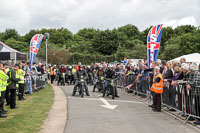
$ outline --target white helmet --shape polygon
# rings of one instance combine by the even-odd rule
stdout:
[[[111,63],[110,65],[109,63],[108,68],[112,68],[113,67]]]

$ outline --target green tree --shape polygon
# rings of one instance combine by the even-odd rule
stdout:
[[[119,44],[118,37],[116,33],[117,32],[115,32],[108,30],[104,30],[106,31],[101,31],[95,35],[93,41],[92,40],[92,45],[95,51],[101,54],[105,55],[109,55],[114,54],[117,50]]]
[[[1,37],[2,41],[4,41],[8,39],[12,38],[16,40],[18,40],[19,36],[20,36],[18,32],[14,29],[6,29],[5,32],[2,33]]]

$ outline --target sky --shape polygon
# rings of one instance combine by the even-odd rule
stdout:
[[[170,26],[174,28],[181,25],[190,24],[196,26],[200,26],[200,0],[0,0],[0,32],[4,31],[8,28],[14,28],[22,35],[28,33],[31,29],[52,28],[59,28],[64,27],[75,33],[84,28],[93,28],[103,30],[116,28],[128,24],[132,24],[138,27],[140,31],[144,30],[150,26],[158,24],[164,24],[165,27]]]

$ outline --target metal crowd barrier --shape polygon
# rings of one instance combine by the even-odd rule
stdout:
[[[173,109],[177,111],[178,113],[175,118],[175,119],[181,114],[186,117],[185,122],[186,123],[189,119],[191,117],[200,119],[200,86],[195,86],[191,85],[192,89],[191,90],[187,90],[186,87],[186,83],[182,81],[179,81],[179,84],[176,86],[170,85],[172,84],[168,82],[168,87],[164,87],[163,90],[164,91],[162,95],[162,106],[166,106],[169,109]],[[130,88],[135,94],[143,96],[146,96],[146,101],[149,101],[149,103],[151,98],[150,91],[150,86],[148,78],[149,78],[148,75],[143,75],[141,80],[135,77],[138,75],[131,75],[127,77],[125,77],[125,80],[126,86],[133,84]]]
[[[186,123],[189,119],[191,117],[200,119],[200,86],[197,86],[191,85],[192,89],[191,90],[187,90],[186,87],[186,82],[180,81],[179,80],[179,84],[175,86],[176,85],[172,85],[168,81],[165,87],[164,85],[162,97],[162,106],[164,106],[170,109],[176,110],[178,112],[175,118],[175,119],[179,116],[177,115],[182,115],[186,117],[185,122]],[[132,84],[132,86],[128,89],[130,90],[135,94],[137,95],[146,96],[146,101],[150,102],[152,96],[151,96],[149,80],[149,76],[146,74],[142,74],[142,78],[137,78],[137,75],[130,75],[126,76],[126,75],[122,73],[118,73],[118,80],[117,85],[123,88],[125,88],[127,86]]]
[[[189,119],[191,117],[200,119],[200,86],[195,86],[191,85],[191,89],[190,90],[186,88],[186,82],[179,81],[179,83],[177,86],[173,85],[170,84],[169,87],[165,87],[164,90],[168,90],[163,93],[164,98],[162,100],[162,105],[167,106],[165,107],[173,109],[177,111],[178,111],[178,113],[175,118],[175,119],[181,114],[186,117],[185,122],[186,123]]]
[[[43,88],[47,85],[48,75],[46,74],[42,74],[44,75],[35,75],[31,76],[32,80],[32,87],[33,91],[36,90],[42,89]],[[29,92],[29,76],[27,76],[29,75],[25,76],[25,91],[24,89],[25,93],[27,93]]]

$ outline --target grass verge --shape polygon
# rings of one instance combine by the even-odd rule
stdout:
[[[14,110],[12,110],[7,107],[5,107],[8,112],[8,117],[5,119],[0,119],[0,133],[37,133],[40,129],[44,119],[47,117],[49,109],[53,103],[54,97],[54,93],[51,85],[48,84],[46,88],[43,89],[38,92],[34,93],[31,95],[27,95],[25,101],[17,101],[17,103],[18,109]]]

